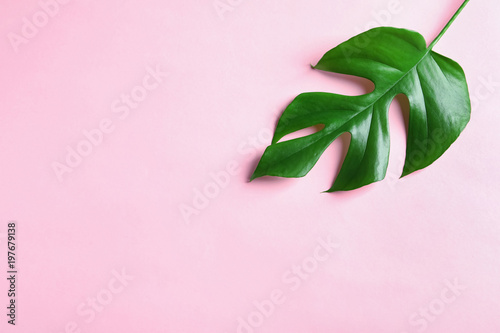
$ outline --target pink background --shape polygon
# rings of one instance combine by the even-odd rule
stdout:
[[[391,0],[324,1],[231,1],[233,9],[219,16],[212,0],[175,2],[154,0],[69,1],[44,23],[37,0],[3,1],[0,7],[0,89],[2,110],[0,121],[0,314],[0,332],[276,332],[403,333],[421,332],[500,333],[500,235],[498,131],[500,94],[500,83],[498,1],[471,1],[434,50],[459,62],[466,72],[474,105],[472,120],[456,143],[432,166],[398,181],[405,150],[405,126],[398,101],[391,106],[391,158],[386,180],[348,193],[324,194],[333,181],[343,154],[342,141],[335,141],[306,178],[247,180],[269,140],[269,135],[281,111],[299,92],[326,91],[348,94],[364,93],[363,81],[320,73],[309,68],[330,48],[371,26],[386,25],[418,30],[430,43],[462,1],[401,1],[397,11],[390,15]],[[16,327],[7,324],[6,238],[8,221],[17,221],[18,290]],[[68,147],[74,149],[86,139],[82,131],[95,129],[107,118],[113,127],[82,161],[59,181],[52,164],[65,162]],[[149,68],[158,68],[167,73],[128,116],[115,112],[122,94],[138,93]],[[22,34],[23,16],[30,20],[36,15],[42,26],[15,49],[8,37]],[[340,245],[330,253],[319,245],[330,237]],[[308,268],[307,278],[293,275],[294,264]],[[197,212],[186,219],[180,211],[189,206]],[[129,277],[121,283],[115,276],[124,272]],[[201,199],[198,191],[209,191],[210,198]],[[212,174],[226,182],[216,186]],[[464,286],[454,293],[449,284]],[[314,259],[319,250],[325,261]],[[266,308],[259,311],[255,301]]]

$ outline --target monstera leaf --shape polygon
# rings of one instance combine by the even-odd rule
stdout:
[[[467,84],[463,70],[456,62],[433,51],[433,47],[465,5],[466,1],[431,45],[427,47],[424,38],[417,32],[389,27],[375,28],[354,37],[327,52],[313,68],[326,71],[363,77],[372,81],[376,88],[370,93],[358,96],[347,96],[330,93],[313,92],[300,94],[288,105],[278,122],[271,145],[266,149],[251,179],[263,176],[301,177],[307,174],[330,144],[342,134],[347,132],[351,134],[349,149],[339,173],[333,185],[327,192],[355,189],[383,179],[387,170],[389,155],[388,107],[397,94],[403,94],[408,97],[410,108],[405,162],[402,177],[428,166],[441,156],[458,137],[469,121],[471,108]],[[278,143],[285,135],[316,125],[325,125],[322,129],[311,135]]]

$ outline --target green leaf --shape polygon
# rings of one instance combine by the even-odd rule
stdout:
[[[421,35],[413,31],[389,27],[375,28],[354,37],[327,52],[313,68],[325,71],[357,76],[371,80],[375,86],[374,92],[358,96],[347,96],[330,93],[315,92],[299,94],[286,108],[278,122],[271,145],[265,151],[251,179],[264,176],[303,177],[311,170],[327,147],[342,134],[347,132],[351,134],[349,149],[335,182],[328,192],[350,190],[381,180],[385,177],[389,158],[389,140],[388,107],[397,94],[403,94],[408,97],[410,108],[405,162],[402,177],[428,166],[441,156],[458,137],[469,121],[471,108],[467,84],[463,70],[456,62],[433,51],[433,47],[465,5],[466,1],[429,48]],[[313,134],[282,142],[277,142],[288,134],[316,125],[324,125],[323,129]]]

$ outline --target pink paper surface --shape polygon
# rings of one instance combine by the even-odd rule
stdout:
[[[299,179],[264,178],[248,183],[248,179],[270,139],[276,122],[284,107],[302,91],[324,91],[355,95],[367,92],[366,82],[310,69],[328,49],[371,27],[386,25],[416,30],[431,42],[462,2],[457,0],[408,2],[400,0],[310,1],[280,1],[214,0],[198,1],[114,1],[25,0],[0,3],[0,102],[0,309],[0,331],[30,333],[122,332],[327,333],[500,332],[500,233],[498,132],[500,93],[498,1],[471,1],[434,50],[460,63],[466,74],[474,107],[470,124],[448,151],[430,167],[399,180],[405,154],[405,128],[401,110],[404,99],[395,100],[390,110],[391,156],[386,179],[356,191],[330,194],[320,193],[331,187],[349,139],[336,140],[306,177]],[[10,284],[7,263],[8,222],[16,225],[15,327],[8,323]]]

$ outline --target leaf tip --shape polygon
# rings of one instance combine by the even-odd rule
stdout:
[[[399,178],[400,179],[401,179],[411,174],[413,172],[403,172]]]
[[[342,189],[338,189],[335,185],[335,184],[327,190],[320,192],[323,193],[332,193],[340,191],[342,191]]]
[[[263,176],[264,175],[260,173],[258,169],[258,167],[252,174],[249,179],[249,182],[251,182],[255,179]]]
[[[401,176],[398,178],[401,179],[409,175],[415,171],[417,170],[413,169],[413,170],[405,166],[403,169]]]

